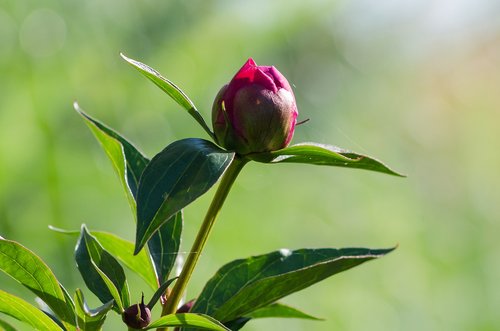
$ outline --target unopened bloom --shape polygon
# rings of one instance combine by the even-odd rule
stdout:
[[[144,304],[144,296],[143,296],[140,304],[136,304],[129,307],[122,313],[122,319],[125,324],[130,327],[136,329],[142,329],[146,327],[150,324],[151,320],[151,312],[149,307]]]
[[[251,57],[236,74],[232,80],[220,90],[214,102],[212,112],[212,121],[217,143],[228,150],[232,150],[242,155],[254,153],[278,150],[287,146],[291,141],[295,128],[298,112],[293,92],[286,78],[273,66],[257,66]]]

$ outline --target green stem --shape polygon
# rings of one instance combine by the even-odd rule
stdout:
[[[236,178],[247,161],[237,156],[235,157],[223,175],[220,183],[209,208],[188,256],[180,275],[175,284],[162,312],[162,316],[175,313],[184,292],[199,258],[220,210]]]

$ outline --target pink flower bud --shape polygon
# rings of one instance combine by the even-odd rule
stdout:
[[[228,85],[223,86],[219,92],[214,102],[212,112],[212,121],[217,143],[228,150],[232,150],[242,155],[259,152],[278,150],[287,146],[291,141],[295,128],[298,112],[293,92],[286,78],[273,66],[257,66],[251,57],[237,73]]]

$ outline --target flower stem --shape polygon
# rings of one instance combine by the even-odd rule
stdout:
[[[220,210],[230,190],[233,183],[243,167],[248,161],[245,159],[236,156],[226,170],[223,176],[202,224],[178,279],[175,284],[162,312],[162,316],[175,313],[178,307],[179,303],[188,283],[206,242]]]

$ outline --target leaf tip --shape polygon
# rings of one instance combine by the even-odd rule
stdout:
[[[73,103],[73,106],[74,110],[75,110],[80,113],[82,112],[82,110],[79,105],[77,100],[76,99]]]
[[[126,61],[130,60],[129,59],[123,52],[120,52],[119,54],[122,59]]]

